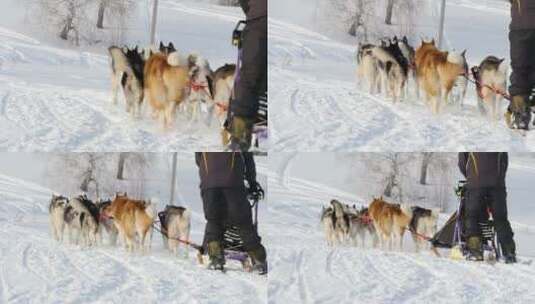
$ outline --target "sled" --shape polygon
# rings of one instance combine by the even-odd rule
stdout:
[[[450,258],[458,260],[463,259],[467,256],[468,250],[466,243],[466,238],[462,221],[464,212],[465,196],[465,185],[466,181],[459,181],[455,190],[459,200],[459,207],[450,217],[443,226],[430,240],[433,252],[439,256],[437,248],[443,248],[450,249]],[[501,250],[498,245],[496,232],[494,226],[494,224],[490,210],[487,210],[488,217],[479,223],[481,234],[480,236],[482,241],[485,261],[492,262],[499,260],[501,256]]]

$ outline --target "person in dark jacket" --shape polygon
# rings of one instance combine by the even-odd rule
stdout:
[[[235,93],[235,97],[230,103],[230,112],[229,131],[231,135],[231,149],[237,150],[247,151],[250,147],[253,125],[254,124],[259,106],[259,97],[267,91],[267,0],[240,0],[240,4],[246,16],[246,25],[242,34],[242,61],[236,88]]]
[[[223,236],[225,229],[225,224],[229,223],[238,228],[239,234],[244,246],[252,260],[254,269],[263,274],[267,272],[266,252],[253,225],[251,206],[246,196],[250,195],[263,196],[263,190],[256,180],[256,172],[254,159],[252,153],[246,152],[196,152],[196,162],[199,169],[201,195],[203,202],[203,207],[206,221],[205,236],[211,268],[220,270],[224,269],[225,260],[222,245]],[[244,181],[248,184],[246,188]]]
[[[505,181],[508,164],[508,154],[504,152],[463,152],[459,153],[458,162],[459,168],[466,179],[466,189],[464,211],[464,222],[465,232],[467,239],[467,246],[470,252],[469,259],[480,261],[483,260],[481,233],[478,223],[487,217],[487,208],[490,208],[492,215],[499,242],[501,246],[506,263],[512,263],[516,262],[515,245],[513,238],[513,232],[507,216],[506,191],[506,185]]]
[[[510,127],[515,127],[521,129],[528,129],[531,116],[530,106],[531,106],[529,98],[535,88],[535,47],[535,0],[510,0],[511,4],[511,19],[509,36],[510,44],[510,51],[512,71],[510,82],[509,92],[512,98],[506,118]],[[514,121],[509,115],[514,114]]]

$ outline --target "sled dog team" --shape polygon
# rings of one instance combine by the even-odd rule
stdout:
[[[355,205],[351,206],[342,203],[337,200],[332,200],[329,207],[322,207],[321,222],[328,246],[343,245],[351,245],[365,247],[367,234],[371,239],[372,246],[392,250],[396,245],[401,251],[403,247],[403,238],[405,230],[410,231],[416,246],[417,251],[426,246],[426,241],[424,237],[432,237],[437,229],[438,211],[419,207],[387,203],[381,198],[374,198],[369,206],[358,209]]]
[[[66,234],[70,243],[85,246],[94,246],[103,243],[103,232],[106,231],[111,245],[116,245],[118,236],[128,251],[140,250],[145,251],[151,247],[152,231],[155,215],[154,204],[149,201],[132,199],[125,194],[117,194],[113,200],[98,200],[95,204],[84,195],[69,198],[59,195],[53,195],[49,207],[50,225],[54,239],[62,243]],[[167,206],[165,210],[162,225],[166,228],[167,236],[163,236],[164,246],[176,254],[180,243],[176,239],[188,241],[190,233],[190,211],[182,207]]]
[[[177,108],[189,115],[192,120],[199,119],[201,104],[205,104],[210,116],[215,111],[215,115],[222,125],[225,120],[234,84],[236,69],[236,64],[226,64],[216,70],[212,71],[207,60],[196,54],[185,55],[178,52],[172,42],[166,46],[160,42],[159,51],[154,51],[149,48],[141,50],[137,47],[132,48],[112,46],[108,49],[111,59],[112,97],[113,103],[116,104],[119,88],[122,88],[126,103],[126,110],[134,116],[141,116],[141,107],[144,101],[149,105],[152,111],[152,117],[161,121],[163,127],[167,128],[173,124]]]
[[[467,90],[468,76],[476,82],[479,108],[483,115],[487,113],[492,120],[499,119],[498,109],[504,97],[496,92],[506,92],[507,76],[507,66],[503,58],[499,59],[494,56],[488,56],[477,66],[470,70],[466,60],[466,50],[460,53],[439,50],[435,44],[434,38],[431,42],[422,41],[420,47],[415,50],[409,43],[407,37],[400,39],[394,37],[393,39],[383,40],[377,45],[359,43],[357,54],[357,72],[358,82],[363,87],[366,83],[370,94],[384,93],[396,102],[401,100],[403,96],[409,93],[409,82],[413,83],[416,95],[419,98],[423,92],[427,104],[435,114],[439,114],[441,107],[450,102],[457,102],[462,105]]]

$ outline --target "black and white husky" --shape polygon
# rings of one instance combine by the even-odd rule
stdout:
[[[213,98],[212,85],[213,80],[212,79],[213,72],[210,67],[208,61],[198,54],[192,53],[187,56],[186,60],[189,71],[190,83],[187,92],[188,98],[179,106],[181,111],[186,113],[192,121],[197,121],[201,116],[202,107],[208,108],[208,104],[212,102]],[[175,65],[182,65],[181,62]],[[170,55],[169,58],[173,58]]]
[[[64,220],[67,234],[69,237],[69,242],[72,244],[80,244],[84,246],[89,246],[96,245],[98,240],[99,230],[98,215],[94,212],[98,210],[94,204],[90,201],[83,194],[69,200],[69,204],[66,206],[64,214]]]
[[[348,207],[336,200],[333,200],[329,203],[332,205],[327,208],[323,207],[321,217],[321,223],[323,227],[328,246],[332,246],[342,244],[347,244],[349,235],[350,223],[349,214],[343,211]]]
[[[134,116],[137,116],[141,114],[141,107],[143,100],[144,93],[143,88],[143,77],[144,63],[145,61],[142,54],[138,50],[137,45],[134,49],[122,48],[115,46],[111,46],[108,50],[111,58],[112,82],[112,99],[114,104],[116,104],[119,87],[122,87],[124,93],[126,104],[126,110]]]
[[[393,98],[394,102],[400,101],[404,93],[404,88],[406,84],[409,66],[408,62],[403,55],[398,45],[389,41],[388,43],[382,43],[386,46],[374,47],[370,51],[377,61],[377,64],[381,81],[381,85],[387,96]]]
[[[427,242],[424,237],[432,237],[436,233],[437,229],[437,222],[439,213],[438,210],[424,208],[416,206],[411,207],[413,216],[409,225],[412,237],[415,243],[416,251],[418,251],[422,248],[425,247]]]
[[[374,45],[370,44],[363,44],[359,43],[357,55],[357,82],[362,89],[365,83],[367,84],[368,92],[371,94],[381,93],[381,87],[379,71],[378,62],[376,58],[372,55],[371,49],[375,47]]]
[[[415,93],[416,97],[419,97],[419,92],[416,77],[417,77],[415,65],[415,49],[410,44],[407,37],[403,36],[400,40],[396,37],[394,37],[393,41],[399,48],[403,56],[406,60],[408,64],[409,68],[407,78],[406,93],[408,96],[409,90],[411,86],[415,88]]]
[[[478,98],[478,107],[483,115],[487,114],[494,121],[498,120],[501,115],[499,112],[500,106],[503,100],[503,96],[495,93],[489,87],[502,92],[506,92],[507,82],[507,63],[504,62],[504,58],[500,59],[494,56],[488,56],[481,62],[476,71],[476,77],[480,84],[481,85],[476,86]]]
[[[61,242],[63,241],[64,229],[65,225],[64,216],[65,210],[68,204],[68,198],[60,195],[53,195],[49,207],[50,225],[53,237],[56,241]]]
[[[189,241],[191,221],[190,211],[184,207],[167,205],[164,210],[158,214],[161,222],[164,233],[162,235],[164,247],[170,250],[176,255],[180,244],[180,240]],[[186,249],[184,255],[188,256],[188,250]]]

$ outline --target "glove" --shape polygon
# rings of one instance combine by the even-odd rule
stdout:
[[[247,190],[248,197],[253,200],[262,200],[264,197],[264,191],[260,185],[260,184],[255,181],[251,182],[249,182],[249,186]]]

